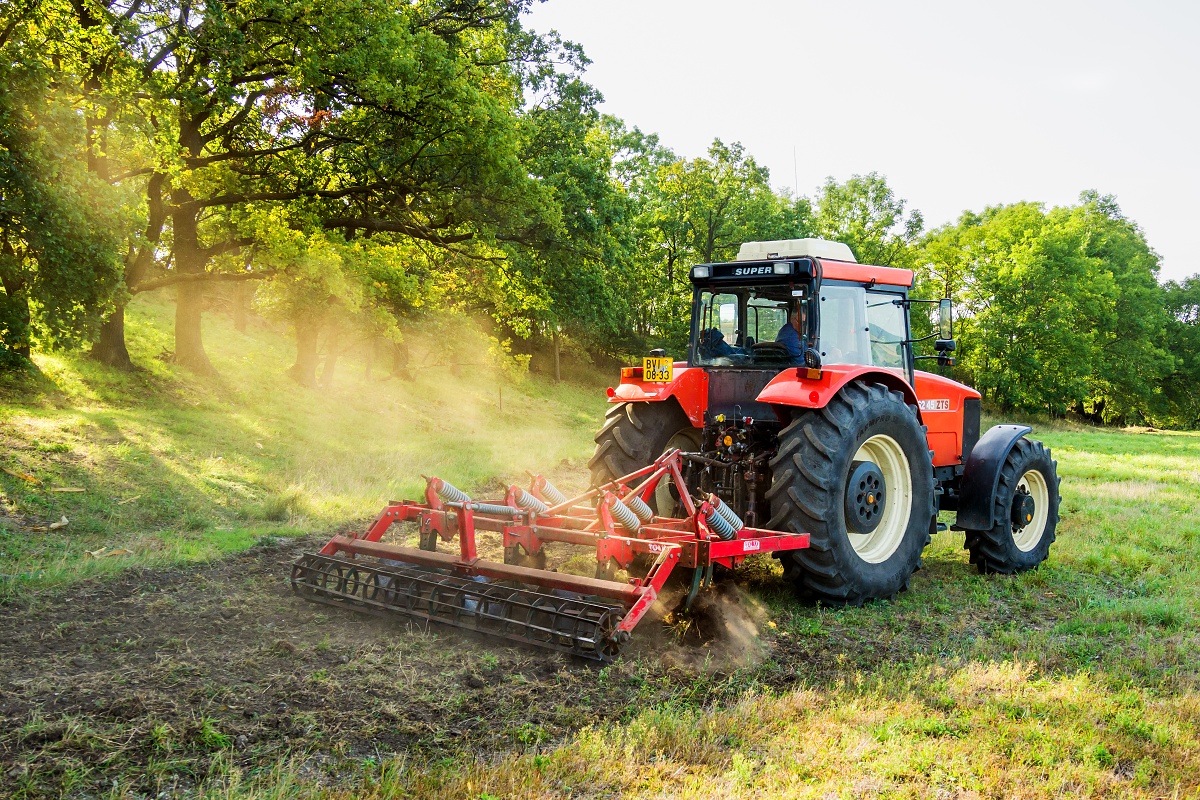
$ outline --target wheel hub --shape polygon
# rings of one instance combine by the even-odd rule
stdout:
[[[882,472],[875,463],[868,461],[857,461],[852,464],[846,487],[845,500],[845,515],[847,526],[851,531],[862,534],[873,532],[878,526],[883,517],[886,484]]]
[[[1018,490],[1014,497],[1011,510],[1011,521],[1015,530],[1020,530],[1033,521],[1036,515],[1036,505],[1032,495]]]

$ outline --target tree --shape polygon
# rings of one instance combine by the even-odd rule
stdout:
[[[119,229],[119,197],[87,170],[84,126],[70,99],[77,94],[75,48],[79,38],[57,6],[30,3],[4,19],[0,37],[0,369],[28,363],[33,338],[48,348],[75,345],[93,334],[118,280],[115,229]]]
[[[921,212],[914,210],[905,215],[906,201],[897,197],[882,175],[872,172],[865,175],[855,175],[840,185],[831,176],[818,191],[813,222],[816,236],[848,244],[859,262],[883,266],[910,267],[913,248],[920,238],[924,224]]]
[[[919,271],[924,287],[934,287],[959,301],[961,338],[958,366],[984,395],[1004,408],[1064,414],[1069,410],[1102,422],[1144,418],[1156,407],[1157,386],[1171,368],[1171,356],[1162,345],[1165,317],[1162,292],[1156,281],[1158,260],[1137,225],[1123,216],[1112,197],[1085,191],[1079,205],[1045,210],[1040,204],[1024,203],[989,208],[979,214],[965,212],[958,223],[935,230],[924,240]]]
[[[810,232],[809,208],[805,200],[794,201],[771,190],[767,168],[759,166],[740,144],[727,145],[716,139],[709,149],[708,158],[678,161],[655,169],[639,227],[646,233],[642,246],[651,258],[649,274],[655,294],[666,299],[655,325],[672,345],[679,349],[686,340],[690,291],[689,270],[692,264],[733,259],[742,241],[800,238]]]
[[[956,297],[960,313],[960,364],[972,384],[987,398],[1005,409],[1039,410],[1062,414],[1086,396],[1098,344],[1091,325],[1110,290],[1106,282],[1097,279],[1094,264],[1082,253],[1083,231],[1068,215],[1048,215],[1038,203],[1020,203],[986,209],[982,214],[965,213],[956,225],[948,225],[931,233],[924,252],[934,260],[930,271],[959,275],[964,285]],[[1076,292],[1062,293],[1062,286],[1076,286]]]
[[[630,343],[628,299],[619,289],[633,243],[627,226],[632,213],[629,199],[614,178],[613,152],[595,105],[601,99],[594,89],[573,75],[555,75],[521,120],[524,143],[520,157],[543,191],[546,205],[552,212],[514,241],[506,242],[505,251],[510,271],[524,277],[524,289],[498,301],[494,308],[510,329],[514,318],[526,317],[530,325],[552,341],[556,354],[565,335],[595,351],[617,352]]]
[[[1158,283],[1159,257],[1149,246],[1140,228],[1122,214],[1114,198],[1088,190],[1080,195],[1080,204],[1066,213],[1078,218],[1085,232],[1084,253],[1097,261],[1098,280],[1111,282],[1113,292],[1111,305],[1106,305],[1091,322],[1096,334],[1097,358],[1094,364],[1088,401],[1091,416],[1103,422],[1143,420],[1150,414],[1161,381],[1172,370],[1172,356],[1164,346],[1164,333],[1169,317],[1165,310],[1163,290]]]
[[[1174,357],[1172,371],[1164,377],[1161,383],[1164,409],[1159,416],[1170,424],[1193,429],[1200,428],[1200,382],[1200,276],[1194,275],[1181,282],[1169,282],[1163,287],[1165,308],[1167,317],[1163,340],[1166,348]]]
[[[481,228],[521,227],[538,214],[537,193],[518,158],[514,116],[526,78],[570,52],[521,30],[517,18],[528,3],[487,0],[407,3],[400,0],[268,0],[200,7],[173,0],[157,4],[101,5],[105,25],[120,41],[120,56],[104,74],[128,91],[130,115],[145,135],[145,146],[127,152],[119,180],[141,182],[147,224],[126,262],[125,282],[131,294],[170,285],[178,288],[175,360],[198,371],[211,370],[200,335],[204,284],[213,280],[259,278],[257,271],[225,272],[213,269],[219,258],[257,242],[251,219],[272,208],[304,209],[304,224],[353,236],[392,232],[451,249],[480,235]]]

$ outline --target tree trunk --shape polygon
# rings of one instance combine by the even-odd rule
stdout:
[[[326,356],[321,375],[321,384],[323,388],[329,388],[332,386],[337,360],[340,352],[339,343],[339,329],[335,326],[330,332],[326,341]]]
[[[16,354],[27,361],[31,361],[31,351],[32,321],[28,298],[23,293],[16,296],[16,307],[19,329],[21,333],[19,340],[13,349]]]
[[[235,287],[233,317],[234,326],[237,331],[242,333],[246,332],[250,300],[252,291],[248,281],[238,281]]]
[[[99,340],[94,344],[90,354],[91,358],[101,363],[124,370],[129,371],[134,367],[127,349],[125,339],[124,305],[118,305],[112,313],[101,325]]]
[[[403,342],[399,342],[392,345],[393,353],[393,359],[391,376],[406,379],[411,377],[408,370],[410,359],[410,355],[407,343]]]
[[[201,324],[205,291],[202,280],[196,280],[178,284],[175,333],[175,362],[200,374],[215,374],[203,346]],[[176,267],[181,275],[198,275],[204,272],[208,257],[199,244],[197,213],[191,206],[192,196],[185,188],[175,189],[174,198],[179,205],[172,215]]]
[[[0,349],[6,349],[27,361],[30,357],[31,317],[24,276],[19,272],[20,262],[9,243],[1,238],[4,252],[0,252],[0,285],[4,290],[4,294],[0,296]],[[6,360],[0,352],[0,364]]]
[[[318,350],[319,324],[297,320],[296,325],[297,353],[295,362],[287,371],[287,375],[301,385],[308,387],[314,386],[316,382],[316,370],[319,357]]]
[[[555,379],[556,383],[561,382],[561,366],[560,357],[561,353],[559,332],[556,329],[553,334],[554,371]]]
[[[175,332],[175,363],[201,374],[214,374],[215,370],[208,358],[203,346],[201,325],[204,297],[204,287],[201,281],[178,284]]]

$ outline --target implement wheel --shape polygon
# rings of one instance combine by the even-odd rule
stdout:
[[[592,486],[598,486],[648,465],[669,449],[696,451],[701,447],[701,431],[693,427],[677,402],[672,399],[660,402],[637,402],[614,405],[607,411],[605,423],[595,438],[596,450],[589,463]],[[674,514],[677,501],[669,478],[663,478],[650,504],[658,514],[669,516]]]
[[[880,385],[855,381],[841,390],[823,410],[801,411],[779,435],[779,449],[771,461],[773,480],[767,495],[773,513],[768,527],[781,531],[810,533],[810,548],[780,553],[786,574],[803,594],[831,605],[859,605],[869,600],[892,597],[906,588],[936,525],[933,470],[925,430],[902,394]]]
[[[1059,480],[1050,451],[1039,441],[1021,438],[1015,443],[1001,468],[994,501],[994,518],[999,521],[988,531],[967,531],[964,547],[970,551],[970,559],[981,573],[1015,573],[1032,569],[1044,561],[1054,540],[1059,514]]]

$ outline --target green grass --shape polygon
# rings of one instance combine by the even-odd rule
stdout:
[[[537,716],[539,685],[517,672],[477,693],[496,711],[485,722],[496,734],[487,752],[457,745],[461,675],[495,669],[496,657],[485,651],[446,652],[453,635],[396,641],[386,651],[389,665],[416,658],[425,703],[433,703],[442,727],[405,752],[348,753],[316,734],[299,749],[269,752],[251,765],[232,754],[230,721],[208,716],[152,726],[142,734],[156,754],[152,773],[201,775],[199,793],[207,798],[830,797],[1200,797],[1200,434],[1101,429],[1042,423],[1035,435],[1052,447],[1062,477],[1063,519],[1047,565],[1018,577],[980,576],[967,564],[960,533],[938,534],[907,594],[860,609],[830,610],[799,604],[767,558],[743,567],[734,604],[745,635],[720,637],[708,647],[646,644],[604,670],[573,670],[545,680],[574,681],[574,704]],[[409,381],[365,381],[362,363],[344,362],[333,390],[301,390],[281,376],[290,359],[287,340],[265,328],[240,335],[216,314],[205,323],[210,353],[222,377],[213,384],[181,373],[153,356],[169,346],[169,305],[142,300],[131,309],[131,340],[146,371],[130,379],[73,357],[39,357],[44,391],[35,398],[11,389],[0,407],[3,467],[36,476],[39,486],[1,472],[4,590],[23,595],[129,565],[210,559],[271,536],[330,530],[369,518],[389,496],[419,494],[421,473],[440,475],[466,488],[490,487],[535,468],[581,474],[602,408],[602,386],[528,384],[505,388],[503,413],[498,409],[498,378],[489,371],[457,377],[438,367]],[[118,745],[80,715],[57,734],[63,750],[107,752]],[[306,680],[315,692],[371,670],[381,651],[368,648],[347,663],[313,670]],[[416,679],[381,673],[368,679],[382,706],[412,701]],[[59,786],[66,794],[114,784],[65,759]],[[64,515],[72,522],[60,531],[31,534],[17,521],[44,524]],[[130,557],[89,559],[85,551],[103,546],[133,549]],[[19,736],[36,738],[45,722],[35,713]],[[316,633],[312,652],[326,658],[331,643]],[[518,689],[531,699],[514,708],[504,697]],[[88,489],[78,495],[48,492],[63,485]]]
[[[0,386],[0,467],[36,478],[36,484],[0,471],[0,595],[19,586],[58,583],[139,563],[194,562],[245,548],[263,537],[329,531],[372,518],[389,499],[423,495],[422,474],[436,474],[469,491],[499,478],[524,481],[523,470],[559,471],[563,462],[576,468],[591,454],[590,428],[604,407],[603,387],[528,380],[514,387],[487,364],[458,370],[438,366],[441,344],[416,341],[416,359],[434,365],[414,370],[411,381],[366,376],[365,364],[357,358],[342,359],[332,389],[302,389],[283,375],[294,356],[290,338],[262,325],[239,334],[222,315],[210,314],[205,321],[206,344],[220,377],[199,379],[157,357],[170,347],[172,306],[157,298],[139,298],[128,310],[128,339],[139,372],[131,376],[94,364],[81,355],[35,355],[42,377],[33,384]],[[478,362],[487,342],[469,331],[452,346]],[[86,554],[100,548],[133,550],[133,556],[93,559]],[[26,529],[55,522],[65,515],[70,524],[62,530],[31,534]],[[54,492],[63,488],[85,489],[77,493]]]

